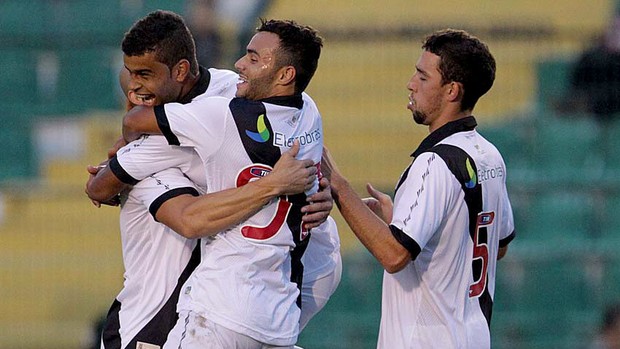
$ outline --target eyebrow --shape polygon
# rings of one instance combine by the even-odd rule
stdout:
[[[153,71],[150,69],[139,69],[133,70],[133,71],[126,66],[125,65],[125,69],[131,74],[140,74],[149,73]]]
[[[428,72],[427,72],[419,67],[419,66],[416,65],[416,71],[423,75],[428,77],[429,76]]]

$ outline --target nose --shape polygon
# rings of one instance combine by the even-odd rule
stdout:
[[[414,92],[415,88],[416,88],[415,79],[415,75],[411,77],[406,86],[409,91]]]
[[[237,71],[241,71],[243,67],[242,63],[245,56],[243,56],[237,60],[234,65],[234,66]]]
[[[141,86],[141,85],[137,79],[132,75],[129,80],[128,87],[129,90],[138,90]]]

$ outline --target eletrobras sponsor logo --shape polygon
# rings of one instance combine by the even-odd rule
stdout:
[[[484,181],[496,179],[498,178],[502,178],[504,175],[504,168],[499,165],[491,168],[486,168],[478,169],[478,179],[480,183],[484,182]]]
[[[257,131],[259,132],[255,132],[248,130],[245,131],[247,136],[251,138],[253,140],[259,143],[263,143],[267,141],[270,137],[270,133],[266,126],[264,119],[266,115],[262,114],[258,117],[257,122]]]
[[[475,187],[477,183],[477,178],[476,173],[473,168],[470,162],[469,158],[467,158],[466,161],[466,168],[468,172],[469,178],[469,182],[468,180],[465,184],[466,188],[470,189]]]
[[[273,144],[276,146],[287,147],[291,147],[296,139],[300,141],[299,142],[300,146],[304,146],[319,141],[322,137],[321,131],[317,127],[317,129],[310,131],[298,136],[291,137],[283,133],[275,132],[274,135]]]

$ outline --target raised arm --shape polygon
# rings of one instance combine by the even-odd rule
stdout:
[[[387,272],[392,273],[402,270],[411,260],[412,256],[406,248],[398,242],[391,232],[389,225],[383,219],[373,212],[357,194],[346,179],[342,176],[327,149],[324,149],[322,164],[322,172],[331,180],[332,192],[335,201],[342,215],[353,232],[360,241],[375,257],[382,265]]]

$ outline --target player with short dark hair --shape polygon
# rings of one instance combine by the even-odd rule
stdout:
[[[374,189],[370,184],[367,188],[372,197],[362,201],[339,171],[327,149],[323,159],[324,174],[331,178],[334,198],[343,216],[357,237],[385,268],[382,297],[382,312],[378,348],[489,348],[491,312],[494,299],[496,263],[507,251],[507,245],[515,236],[512,210],[506,188],[506,168],[500,152],[478,133],[472,112],[477,100],[491,88],[494,78],[495,62],[486,45],[466,32],[457,30],[442,30],[427,37],[413,75],[407,86],[410,92],[408,106],[416,123],[428,126],[430,133],[413,153],[413,161],[404,172],[396,186],[393,205],[389,196]]]
[[[124,134],[128,141],[145,132],[164,134],[171,145],[193,148],[198,152],[206,170],[208,192],[242,187],[257,178],[268,176],[283,150],[299,146],[299,157],[319,163],[322,150],[322,122],[316,106],[309,97],[296,87],[297,69],[279,56],[310,54],[304,61],[314,64],[306,68],[308,76],[313,76],[322,43],[314,29],[289,21],[264,21],[247,47],[247,54],[234,64],[239,73],[236,96],[233,100],[215,97],[198,98],[188,104],[169,103],[153,108],[134,108],[124,117]],[[299,332],[301,296],[299,290],[304,274],[301,259],[310,237],[309,232],[302,225],[302,208],[307,196],[303,194],[273,199],[257,213],[238,225],[202,240],[202,261],[185,284],[178,303],[180,318],[163,348],[292,348]],[[190,229],[195,216],[205,211],[189,197],[166,201],[154,216],[180,233]],[[270,24],[283,24],[294,42],[314,49],[301,52],[289,51],[290,41],[283,42],[277,33],[261,29]],[[317,187],[317,182],[306,194],[311,194]]]
[[[162,346],[177,318],[176,303],[180,288],[200,259],[199,250],[192,252],[197,240],[183,238],[164,225],[153,219],[163,204],[180,196],[188,196],[204,202],[208,200],[211,209],[196,220],[197,227],[203,231],[216,232],[254,213],[272,198],[287,190],[299,192],[304,190],[310,177],[300,172],[307,165],[302,161],[293,161],[294,154],[283,156],[268,179],[257,180],[243,187],[196,197],[205,191],[206,180],[203,166],[193,149],[169,146],[163,136],[149,135],[126,146],[101,171],[91,166],[87,192],[91,198],[105,202],[125,187],[121,209],[121,233],[126,277],[124,287],[111,308],[104,330],[102,348],[134,348],[147,345]],[[150,106],[173,101],[188,103],[198,96],[234,96],[239,75],[229,71],[199,67],[192,69],[193,40],[181,17],[169,11],[155,11],[136,23],[126,35],[122,45],[125,55],[125,68],[121,74],[121,84],[129,99],[130,108],[136,105]],[[323,296],[329,298],[339,280],[339,260],[338,243],[326,243],[337,256],[310,266],[310,275],[303,298],[305,302],[324,304]],[[304,219],[310,227],[314,227],[325,219],[331,206],[329,193],[321,192],[311,198],[317,202],[303,209],[310,209]],[[128,167],[127,163],[143,161],[149,163],[155,155],[168,157],[175,168],[149,172],[139,181],[132,177],[145,169]],[[319,236],[318,241],[331,240],[337,233],[331,219],[317,228],[326,236]],[[175,57],[172,42],[184,42],[189,53]],[[330,279],[335,285],[322,285],[318,291],[312,288],[323,279]],[[317,255],[325,255],[326,246],[310,247]],[[161,62],[162,57],[174,57],[180,61]],[[313,314],[319,309],[308,309]]]
[[[147,53],[154,53],[158,61],[164,64],[171,70],[180,60],[188,60],[191,74],[198,75],[199,67],[195,52],[195,43],[192,35],[181,16],[171,11],[155,11],[136,22],[130,30],[125,34],[121,45],[123,53],[128,56],[142,56]]]

